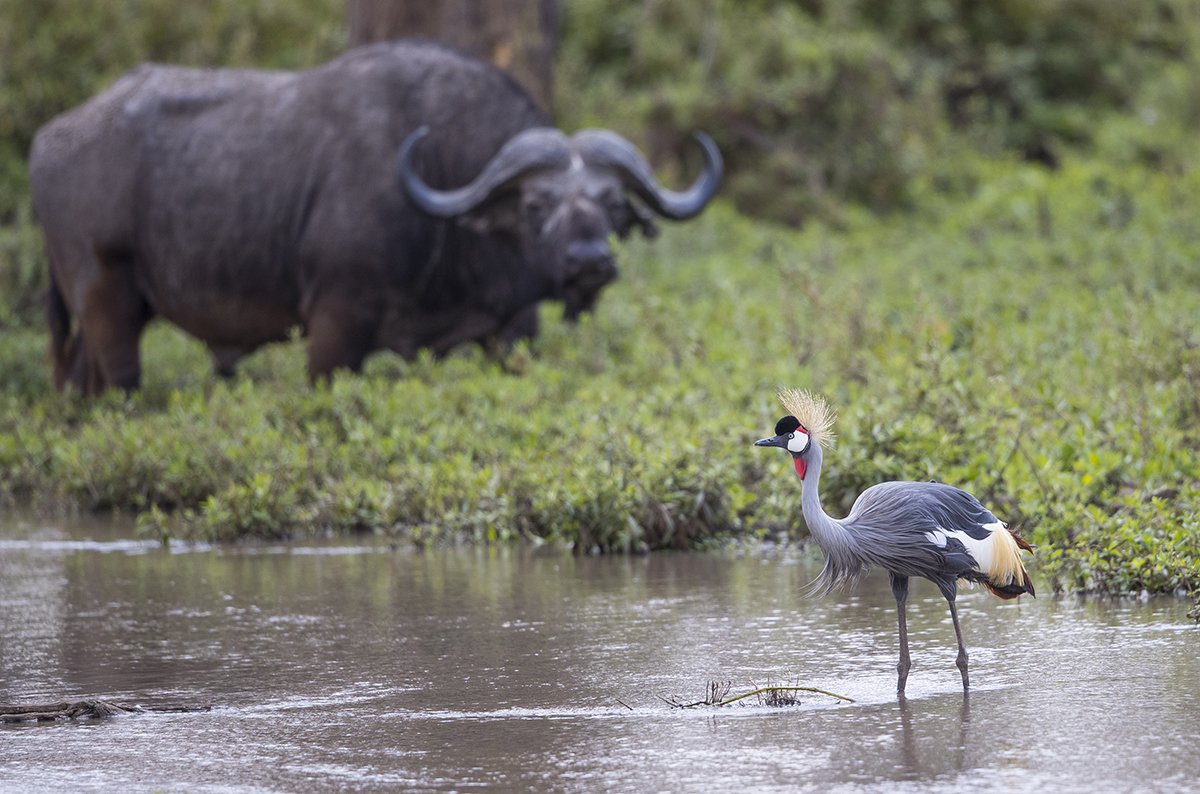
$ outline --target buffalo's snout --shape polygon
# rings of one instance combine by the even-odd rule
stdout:
[[[566,281],[573,281],[581,278],[590,280],[599,276],[611,276],[615,268],[612,250],[606,239],[600,238],[581,240],[574,240],[568,244],[566,252]]]
[[[565,303],[565,319],[573,322],[580,314],[591,310],[601,290],[618,277],[619,271],[612,249],[604,238],[575,240],[567,245],[559,295]]]

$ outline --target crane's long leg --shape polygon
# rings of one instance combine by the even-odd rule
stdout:
[[[889,572],[892,591],[897,603],[899,643],[899,660],[897,666],[898,677],[897,692],[902,695],[905,691],[906,681],[911,665],[907,633],[906,616],[906,604],[908,592],[908,577]]]
[[[948,596],[948,601],[954,627],[958,644],[958,654],[956,660],[956,664],[959,669],[961,674],[964,691],[969,690],[968,663],[968,656],[963,639],[958,618],[955,600],[954,596]]]

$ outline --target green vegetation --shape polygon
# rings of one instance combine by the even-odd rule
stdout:
[[[1184,156],[1197,134],[1196,3],[1164,2],[1125,28],[1099,5],[995,2],[1008,25],[973,17],[975,4],[923,2],[922,10],[965,8],[948,15],[895,18],[890,4],[863,2],[839,17],[822,3],[756,3],[740,23],[725,4],[635,3],[607,16],[593,0],[572,0],[560,87],[564,127],[597,122],[646,133],[672,150],[694,124],[716,132],[731,162],[728,201],[651,243],[631,242],[622,253],[624,275],[585,322],[571,327],[548,305],[543,337],[497,362],[470,348],[442,361],[375,356],[364,374],[314,389],[305,384],[301,341],[262,350],[231,383],[216,380],[201,345],[161,323],[145,339],[143,392],[88,401],[53,394],[39,305],[45,266],[25,194],[23,148],[36,125],[142,58],[291,65],[318,60],[337,48],[340,3],[208,4],[215,14],[122,18],[116,9],[177,7],[163,2],[29,4],[0,0],[0,19],[25,19],[24,28],[0,24],[5,61],[1,97],[0,154],[0,500],[50,510],[136,510],[147,533],[225,540],[367,530],[417,544],[529,542],[571,545],[582,551],[637,551],[802,533],[798,486],[784,459],[750,447],[777,419],[776,386],[822,390],[841,410],[838,446],[828,456],[823,492],[831,514],[845,511],[862,487],[887,479],[937,479],[967,487],[1039,544],[1037,582],[1074,590],[1200,592],[1200,173]],[[971,52],[980,52],[977,79],[1003,72],[1023,111],[1005,116],[971,90],[952,114],[947,86],[959,85]],[[90,28],[120,28],[123,45],[101,44]],[[744,213],[809,222],[798,231],[771,225]],[[648,19],[659,37],[626,58]],[[1028,162],[1047,153],[1061,164],[1056,171]],[[79,46],[57,49],[65,30]]]
[[[339,377],[326,389],[305,386],[300,343],[264,350],[229,384],[213,378],[202,346],[161,325],[145,344],[146,388],[130,399],[114,393],[94,403],[51,395],[40,330],[4,336],[0,471],[5,495],[46,505],[136,509],[152,531],[222,539],[370,529],[419,543],[545,541],[604,551],[688,547],[722,536],[756,537],[801,528],[797,484],[783,460],[750,446],[778,417],[773,387],[798,384],[822,390],[842,408],[839,445],[830,455],[824,491],[832,511],[845,510],[860,489],[878,480],[935,478],[969,487],[1041,545],[1040,572],[1068,589],[1187,590],[1200,586],[1200,333],[1194,319],[1200,315],[1200,176],[1173,177],[1079,163],[1051,175],[1036,167],[999,163],[983,175],[988,188],[971,201],[885,222],[866,217],[837,233],[816,223],[801,233],[764,227],[722,206],[654,243],[628,246],[626,276],[608,294],[596,316],[573,328],[548,311],[546,335],[500,365],[469,349],[442,362],[376,356],[364,377]]]
[[[615,4],[607,0],[568,0],[567,31],[559,64],[564,90],[560,107],[567,126],[599,124],[639,131],[657,160],[666,162],[688,151],[688,136],[696,126],[711,131],[729,161],[731,174],[723,193],[741,209],[758,217],[794,222],[815,216],[837,221],[847,202],[885,211],[917,206],[919,182],[934,175],[944,188],[962,184],[957,160],[945,154],[962,146],[992,155],[1010,152],[1051,164],[1073,149],[1173,169],[1193,158],[1193,133],[1200,124],[1200,4],[1194,0],[1156,0],[1132,4],[1122,0],[921,0],[907,3],[888,0],[657,0]]]

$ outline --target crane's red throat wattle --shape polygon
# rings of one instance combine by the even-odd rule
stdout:
[[[793,459],[794,466],[798,476],[802,481],[805,476],[807,468],[807,463],[803,458],[795,457]]]

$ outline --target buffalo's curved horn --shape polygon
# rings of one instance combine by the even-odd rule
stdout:
[[[430,131],[424,125],[408,135],[401,146],[398,158],[398,175],[409,198],[423,211],[430,215],[441,218],[455,217],[475,209],[491,196],[530,172],[536,170],[565,168],[569,165],[571,156],[566,137],[561,131],[551,128],[531,128],[521,132],[509,139],[470,183],[457,189],[441,190],[430,187],[415,172],[412,161],[414,149]]]
[[[705,153],[706,163],[703,173],[690,188],[681,192],[666,189],[657,182],[647,161],[632,143],[611,130],[580,130],[571,140],[580,156],[590,165],[613,168],[620,172],[627,188],[636,194],[653,210],[664,217],[675,220],[685,220],[698,214],[716,193],[723,173],[723,161],[716,145],[706,133],[698,132],[693,136]]]

